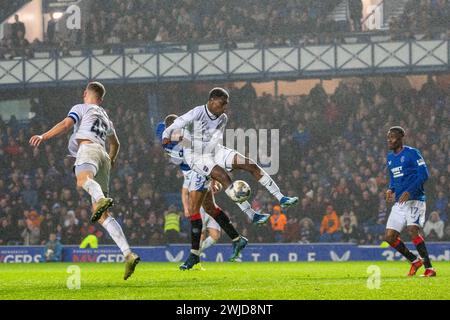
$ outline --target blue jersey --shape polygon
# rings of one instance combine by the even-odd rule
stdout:
[[[408,191],[410,195],[409,200],[414,200],[425,201],[424,184],[429,176],[428,169],[422,156],[418,150],[408,146],[404,146],[401,152],[397,154],[393,152],[388,153],[387,158],[387,168],[388,166],[390,180],[389,187],[395,194],[396,203],[404,191]]]
[[[167,145],[163,147],[166,152],[176,164],[179,164],[180,168],[182,171],[186,171],[191,170],[191,169],[188,164],[184,161],[183,154],[183,150],[181,146],[177,143],[172,142]],[[163,122],[159,122],[156,128],[156,134],[159,140],[162,142],[162,135],[165,129],[165,125]]]

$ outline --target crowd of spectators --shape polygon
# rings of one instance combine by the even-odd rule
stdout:
[[[272,0],[223,1],[213,0],[175,0],[167,1],[151,0],[98,0],[91,2],[89,11],[85,9],[87,16],[80,30],[75,29],[67,32],[55,32],[56,20],[52,18],[48,23],[44,42],[36,40],[31,43],[17,43],[9,40],[17,36],[16,31],[11,29],[10,35],[5,37],[0,44],[0,58],[22,56],[32,57],[34,50],[54,48],[64,56],[70,55],[69,49],[92,48],[99,48],[109,52],[116,46],[145,45],[160,43],[189,43],[208,42],[221,43],[225,47],[233,48],[237,41],[249,40],[264,44],[285,44],[303,37],[311,38],[321,34],[329,34],[342,28],[328,15],[340,0],[315,1],[311,0],[292,0],[288,1]]]
[[[218,43],[224,48],[232,49],[237,47],[238,42],[252,41],[257,46],[278,46],[306,44],[345,43],[345,35],[350,32],[362,32],[361,24],[363,7],[361,0],[348,0],[349,17],[341,21],[335,21],[332,15],[333,9],[342,2],[338,0],[315,1],[311,0],[249,0],[243,1],[233,0],[224,2],[217,0],[172,0],[168,1],[150,0],[92,0],[89,6],[82,9],[83,18],[81,28],[69,30],[62,25],[56,28],[58,21],[52,18],[47,22],[44,41],[34,40],[30,42],[23,37],[27,30],[19,31],[14,27],[20,22],[15,21],[0,43],[0,59],[11,59],[17,57],[34,58],[35,52],[44,51],[53,55],[70,56],[72,51],[99,49],[106,54],[123,52],[123,47],[142,47],[147,49],[170,44],[182,44],[195,45],[199,43]],[[389,32],[392,40],[418,39],[450,39],[450,27],[448,17],[450,13],[450,0],[411,0],[407,2],[403,15],[393,17],[389,23]],[[360,33],[359,38],[367,42],[367,37]]]
[[[382,241],[389,210],[384,199],[387,182],[385,161],[387,129],[393,125],[402,125],[407,131],[406,143],[420,149],[430,170],[430,178],[425,187],[427,194],[427,220],[424,231],[428,240],[450,240],[450,203],[448,198],[450,145],[449,126],[450,92],[439,88],[431,79],[420,90],[395,88],[390,80],[379,84],[365,79],[357,83],[341,82],[334,94],[328,96],[321,85],[314,87],[308,95],[299,97],[276,97],[266,94],[258,98],[250,83],[239,89],[230,87],[229,128],[280,129],[280,171],[273,177],[286,194],[299,196],[301,204],[286,211],[281,210],[272,196],[249,176],[234,173],[234,178],[246,179],[252,187],[252,204],[255,209],[274,214],[269,223],[259,227],[252,225],[238,208],[222,194],[218,194],[217,201],[230,215],[237,228],[253,242],[296,242],[339,241],[378,245]],[[27,145],[31,134],[40,133],[65,116],[65,108],[78,102],[79,93],[69,88],[61,88],[56,95],[52,91],[42,92],[39,101],[34,101],[35,118],[29,124],[21,124],[13,118],[7,122],[0,120],[0,244],[44,244],[52,232],[64,244],[79,244],[87,235],[95,235],[101,244],[113,243],[100,225],[89,223],[90,199],[84,191],[75,187],[71,158],[65,157],[67,140],[63,137],[49,141],[36,150]],[[119,222],[132,245],[155,245],[170,242],[188,242],[190,225],[179,205],[182,176],[175,165],[169,163],[154,135],[154,126],[159,119],[148,118],[146,95],[151,88],[143,86],[116,89],[110,85],[105,105],[108,109],[122,143],[119,158],[112,173],[110,191],[117,204],[110,210]],[[204,101],[208,91],[194,89],[190,84],[169,84],[160,89],[161,117],[168,113],[179,113]],[[164,233],[165,217],[178,212],[181,218],[178,235]],[[221,241],[228,241],[225,235]]]
[[[450,1],[446,0],[409,0],[406,4],[403,14],[392,19],[389,25],[393,40],[408,39],[413,39],[415,34],[422,34],[426,37],[423,39],[439,39],[444,37],[448,39],[450,35],[450,19],[448,18],[450,14]]]
[[[300,43],[315,44],[338,42],[345,42],[343,32],[361,31],[362,5],[360,0],[349,0],[349,17],[344,21],[334,21],[330,12],[341,2],[337,0],[316,1],[308,0],[275,1],[271,0],[226,1],[210,0],[195,1],[189,0],[154,1],[132,0],[100,0],[91,2],[90,8],[84,7],[82,14],[87,15],[80,29],[66,30],[63,25],[56,27],[57,23],[52,14],[47,24],[43,42],[37,39],[30,41],[24,39],[25,29],[19,34],[15,27],[20,21],[18,16],[0,42],[0,59],[12,59],[16,57],[34,58],[35,52],[44,51],[52,55],[69,56],[75,51],[94,48],[103,50],[104,54],[121,52],[125,46],[154,47],[161,43],[185,43],[189,44],[204,43],[219,43],[224,48],[235,48],[239,41],[252,41],[257,46],[280,46]],[[406,32],[404,28],[397,30],[395,21],[392,21],[393,37],[397,38]]]

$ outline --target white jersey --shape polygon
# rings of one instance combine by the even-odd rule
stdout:
[[[75,124],[73,133],[70,138],[68,148],[71,156],[76,157],[79,145],[77,139],[86,139],[99,144],[105,148],[106,137],[114,134],[114,127],[107,114],[103,108],[94,104],[79,104],[72,107],[67,116],[73,120]]]
[[[214,115],[208,110],[207,105],[202,105],[194,108],[176,119],[172,125],[165,129],[162,137],[170,139],[172,133],[176,130],[184,129],[183,139],[190,142],[189,145],[182,145],[185,151],[197,153],[214,153],[215,146],[223,141],[223,135],[228,119],[227,114],[222,114],[219,116]]]

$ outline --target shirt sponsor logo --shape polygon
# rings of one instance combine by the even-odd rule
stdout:
[[[402,166],[398,166],[400,167],[395,167],[391,169],[392,173],[394,178],[402,177],[404,175],[402,171]]]

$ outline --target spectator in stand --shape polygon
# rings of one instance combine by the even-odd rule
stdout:
[[[54,17],[54,13],[51,13],[50,15],[50,19],[47,23],[47,41],[51,44],[53,45],[55,42],[55,38],[56,26],[57,22],[55,18]]]
[[[17,231],[15,229],[8,220],[8,219],[5,218],[1,220],[0,227],[0,246],[3,245],[11,245],[18,244],[14,242],[15,237],[16,239]]]
[[[450,224],[448,224],[445,228],[444,232],[444,236],[443,240],[446,241],[450,241]]]
[[[284,242],[297,242],[299,237],[300,231],[300,225],[298,221],[297,217],[293,216],[289,217],[285,228],[284,235]]]
[[[274,236],[274,240],[277,242],[282,242],[283,240],[283,236],[287,222],[287,219],[285,214],[281,211],[281,207],[278,205],[274,205],[273,208],[272,214],[270,218],[270,221],[272,229]]]
[[[62,246],[58,239],[57,238],[55,233],[51,233],[48,241],[45,245],[44,251],[43,253],[42,262],[60,262],[62,259]]]
[[[315,227],[313,221],[309,218],[304,218],[299,222],[300,226],[300,230],[299,233],[300,237],[299,242],[304,243],[308,243],[315,242],[316,240],[316,235],[315,237],[316,232]]]
[[[343,225],[342,223],[341,228],[342,236],[341,241],[346,242],[357,243],[360,236],[357,227],[351,224],[351,220],[348,216],[343,219]]]
[[[343,225],[344,225],[344,219],[348,218],[349,220],[350,218],[350,225],[357,228],[358,226],[358,221],[356,216],[354,212],[352,211],[348,211],[346,208],[345,210],[344,208],[343,213],[340,217],[340,224]]]
[[[363,5],[361,0],[349,0],[350,18],[352,22],[353,27],[353,31],[360,31],[362,30],[361,25],[363,6]]]
[[[423,231],[426,238],[430,241],[439,241],[443,239],[444,237],[444,222],[440,219],[439,212],[435,211],[433,211],[430,215],[429,219],[425,223]]]
[[[434,203],[434,210],[442,213],[445,212],[446,209],[449,203],[448,198],[443,191],[439,191],[438,196]]]
[[[165,240],[167,244],[173,243],[177,243],[179,239],[180,227],[180,222],[181,214],[177,211],[175,206],[171,205],[168,210],[164,213],[165,221],[164,226]]]
[[[339,218],[336,212],[331,204],[328,204],[326,208],[326,212],[322,220],[320,230],[320,242],[337,242],[341,240],[341,232],[339,231],[340,227],[340,223]]]
[[[26,245],[39,245],[40,243],[40,230],[39,226],[34,224],[29,220],[27,220],[26,226],[22,231],[21,236],[23,240],[23,244]]]
[[[19,20],[19,16],[20,15],[16,14],[14,16],[14,23],[11,24],[11,37],[13,41],[14,44],[16,44],[21,40],[23,40],[26,33],[26,31],[25,24]]]

